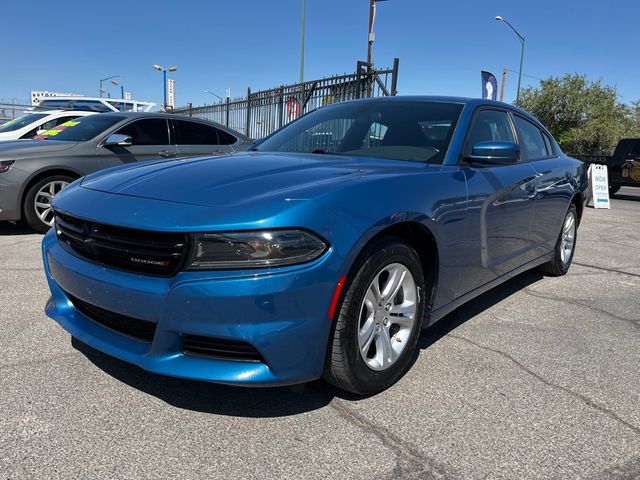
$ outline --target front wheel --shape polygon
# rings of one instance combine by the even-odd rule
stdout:
[[[48,177],[37,182],[30,188],[25,196],[23,205],[24,219],[25,223],[31,228],[40,233],[44,233],[54,224],[54,215],[52,205],[53,198],[62,190],[75,180],[69,176],[59,175]]]
[[[612,196],[616,194],[620,189],[621,187],[617,185],[609,185],[609,195]]]
[[[385,238],[368,247],[355,265],[339,310],[336,316],[329,343],[324,378],[331,383],[345,390],[364,395],[377,393],[389,387],[403,375],[411,362],[421,328],[425,299],[424,277],[420,260],[413,249],[399,239]]]
[[[544,264],[540,267],[543,273],[554,276],[560,276],[566,274],[571,264],[573,258],[577,236],[578,219],[577,210],[574,204],[571,204],[565,216],[564,222],[554,250],[554,254],[552,260]]]

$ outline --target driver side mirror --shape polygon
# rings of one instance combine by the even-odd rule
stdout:
[[[103,147],[116,146],[132,146],[132,140],[131,136],[124,135],[120,134],[111,134],[106,138],[102,144]]]
[[[489,141],[491,142],[481,142],[473,146],[471,154],[466,157],[469,162],[481,166],[504,165],[514,164],[518,162],[520,158],[520,147],[517,143],[510,142]]]

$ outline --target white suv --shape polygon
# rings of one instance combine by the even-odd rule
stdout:
[[[0,125],[0,141],[24,139],[28,139],[40,134],[61,124],[79,117],[95,114],[98,112],[85,111],[51,110],[49,111],[34,111]]]

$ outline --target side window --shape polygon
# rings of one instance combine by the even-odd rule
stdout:
[[[631,155],[634,156],[640,156],[640,140],[636,140],[631,150]]]
[[[548,155],[551,156],[555,155],[555,153],[552,142],[548,135],[543,132],[543,137]]]
[[[520,134],[521,146],[524,150],[529,161],[530,160],[535,160],[547,157],[550,155],[547,149],[543,135],[539,128],[532,123],[518,116],[514,116],[516,125]]]
[[[145,119],[135,121],[125,126],[115,133],[130,136],[132,139],[132,145],[136,146],[141,145],[169,145],[167,121],[161,118]]]
[[[220,145],[230,145],[236,143],[238,139],[236,137],[229,133],[225,131],[220,129],[216,129],[218,136]]]
[[[200,123],[180,120],[174,120],[177,132],[177,143],[183,145],[219,145],[218,129]]]
[[[481,110],[475,116],[470,130],[467,139],[465,147],[465,151],[470,153],[471,149],[475,145],[482,142],[502,141],[503,142],[515,142],[513,131],[506,112],[495,110]]]

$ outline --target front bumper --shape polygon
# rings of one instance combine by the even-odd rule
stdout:
[[[22,186],[26,180],[26,175],[14,167],[8,172],[0,175],[0,221],[11,220],[21,220],[20,197]]]
[[[306,265],[282,268],[272,272],[182,272],[172,278],[159,278],[118,271],[95,264],[68,252],[58,241],[53,229],[43,238],[43,256],[45,269],[52,295],[45,312],[72,335],[92,347],[152,372],[177,377],[231,384],[260,385],[283,385],[303,382],[318,378],[322,375],[331,322],[328,317],[331,299],[341,271],[339,258],[332,249],[315,262]],[[182,337],[187,334],[243,341],[253,345],[265,359],[263,363],[205,357],[186,354],[182,351]],[[150,343],[137,340],[110,329],[80,313],[70,301],[70,296],[115,313],[156,323],[155,333]]]

